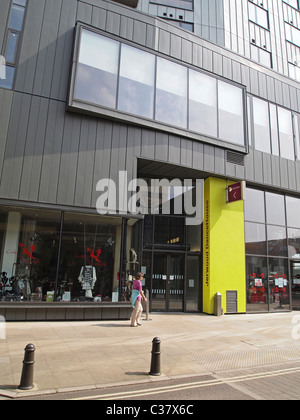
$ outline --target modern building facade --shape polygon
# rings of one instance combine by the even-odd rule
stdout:
[[[90,319],[128,318],[130,311],[130,291],[133,276],[140,270],[144,273],[152,311],[215,313],[215,294],[221,295],[224,314],[283,311],[300,308],[300,60],[300,6],[298,0],[229,0],[140,0],[136,8],[130,7],[136,2],[92,0],[0,0],[0,284],[0,314],[11,320]]]

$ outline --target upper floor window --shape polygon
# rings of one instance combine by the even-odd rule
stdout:
[[[179,134],[187,135],[194,138],[205,136],[211,138],[207,140],[218,144],[222,141],[226,141],[239,150],[245,150],[245,128],[244,89],[237,85],[229,83],[176,62],[105,36],[79,25],[78,55],[75,59],[69,107],[80,109],[112,117],[129,120],[153,127],[154,125],[163,130],[169,131],[180,130]]]
[[[286,36],[286,40],[300,47],[300,30],[293,26],[288,23],[285,23]]]
[[[298,122],[297,115],[292,113],[290,110],[284,108],[255,97],[250,98],[250,106],[252,106],[253,132],[253,142],[255,149],[260,151],[278,156],[291,160],[295,160],[295,157],[299,159],[298,152],[299,147],[297,143],[299,140]]]
[[[26,0],[13,0],[11,7],[9,18],[7,26],[5,39],[4,46],[2,53],[2,62],[0,76],[0,87],[11,89],[13,84],[16,63],[20,40],[23,27],[26,5]]]
[[[269,29],[268,11],[261,7],[256,5],[250,1],[248,2],[249,8],[249,20],[265,28],[265,29]]]
[[[299,9],[299,0],[284,0],[284,2],[297,9]]]
[[[188,10],[193,10],[193,6],[194,0],[150,0],[150,3],[173,7]]]

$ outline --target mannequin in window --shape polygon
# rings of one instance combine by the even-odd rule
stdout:
[[[82,288],[82,290],[85,290],[85,296],[88,300],[93,298],[92,292],[94,288],[95,284],[97,280],[95,267],[91,266],[82,266],[78,279],[81,284]]]

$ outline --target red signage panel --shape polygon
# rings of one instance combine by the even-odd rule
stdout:
[[[230,203],[242,200],[243,198],[243,189],[242,182],[239,182],[228,186],[227,191],[227,202]]]

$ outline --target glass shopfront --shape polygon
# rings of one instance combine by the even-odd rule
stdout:
[[[300,290],[299,286],[300,260],[300,199],[273,193],[252,189],[247,189],[247,197],[245,204],[246,272],[247,302],[247,312],[259,312],[292,310],[290,309],[300,307]]]
[[[0,260],[1,266],[0,289],[0,302],[114,302],[130,300],[126,292],[126,281],[131,270],[136,268],[135,261],[130,260],[137,255],[134,249],[139,250],[139,221],[134,219],[124,219],[120,217],[110,217],[75,213],[12,207],[0,207]]]

